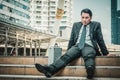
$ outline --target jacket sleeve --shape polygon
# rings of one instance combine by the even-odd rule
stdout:
[[[108,50],[107,49],[104,41],[102,32],[101,28],[101,24],[99,23],[98,23],[97,27],[96,31],[97,29],[97,37],[96,35],[97,39],[97,42],[100,48],[103,55],[105,55],[109,54]]]
[[[75,31],[75,23],[74,23],[72,28],[70,37],[67,50],[71,48],[74,44],[74,40],[75,34],[74,29]]]

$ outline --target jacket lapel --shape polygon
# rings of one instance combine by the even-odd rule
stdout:
[[[78,37],[81,27],[82,27],[82,23],[80,21],[77,26],[76,31],[77,37]]]
[[[93,29],[93,23],[91,21],[90,25],[89,34],[92,35]]]

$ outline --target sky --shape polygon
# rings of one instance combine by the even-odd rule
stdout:
[[[111,44],[111,2],[110,1],[112,0],[73,0],[73,22],[77,22],[80,21],[80,16],[81,18],[80,14],[81,10],[85,8],[87,8],[91,9],[93,14],[92,21],[97,21],[101,23],[102,31],[104,39],[106,44]]]

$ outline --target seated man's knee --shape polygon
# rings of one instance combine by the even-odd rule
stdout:
[[[83,55],[84,60],[93,59],[95,58],[95,56],[91,54],[89,54],[84,56]]]
[[[71,61],[71,57],[67,54],[66,54],[62,56],[61,59],[62,60],[65,62],[70,62]]]

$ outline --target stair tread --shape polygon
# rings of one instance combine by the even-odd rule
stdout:
[[[81,77],[67,76],[54,76],[50,78],[48,78],[44,76],[30,75],[0,75],[1,78],[7,78],[5,77],[10,78],[21,78],[26,79],[24,78],[29,79],[38,79],[41,80],[39,79],[46,80],[84,80],[88,79],[85,77]],[[94,80],[120,80],[120,78],[116,78],[106,77],[94,77]]]
[[[36,66],[34,65],[30,65],[18,64],[0,64],[0,67],[22,67],[20,68],[25,67],[27,67],[30,68],[28,67],[32,68]],[[96,68],[116,68],[120,69],[120,66],[96,66]],[[66,68],[85,68],[85,66],[66,66]]]
[[[14,65],[11,64],[6,66],[6,64],[2,64],[4,65],[0,66],[0,76],[1,74],[5,74],[8,75],[6,74],[12,75],[16,74],[18,75],[22,74],[20,75],[42,75],[40,76],[44,75],[38,71],[37,70],[34,65],[24,65],[20,66],[22,65],[16,65],[18,66]],[[96,66],[95,75],[97,77],[112,77],[117,78],[115,77],[120,77],[120,67],[118,66]],[[86,75],[86,71],[85,66],[66,66],[65,68],[59,71],[56,75],[57,76],[79,76],[84,77]]]
[[[21,75],[25,76],[30,75],[35,76],[40,75],[38,76],[43,76],[43,74],[37,71],[34,64],[37,63],[39,63],[43,65],[47,65],[48,61],[48,58],[46,57],[19,57],[15,56],[17,57],[0,57],[0,73],[1,77],[0,78],[1,78],[3,74],[3,76],[8,75]],[[101,77],[116,78],[120,78],[120,65],[119,60],[120,62],[120,56],[110,57],[102,56],[100,56],[96,58],[96,64],[95,77]],[[84,64],[84,60],[82,58],[78,58],[80,59],[77,59],[67,66],[63,69],[58,72],[55,76],[55,77],[57,76],[64,77],[62,76],[67,76],[72,77],[70,76],[79,77],[85,77],[86,75],[86,70]],[[107,79],[102,79],[105,80]]]
[[[48,57],[24,57],[14,56],[16,57],[6,56],[7,57],[4,56],[2,57],[0,57],[0,64],[26,64],[24,65],[29,64],[27,65],[32,64],[39,63],[44,65],[48,64]],[[106,66],[104,65],[115,66],[120,66],[119,60],[120,62],[120,56],[111,56],[113,57],[109,56],[111,57],[105,56],[97,56],[95,62],[96,60],[96,65],[101,65]],[[70,63],[69,65],[84,65],[84,60],[81,58],[79,58],[75,60]]]

